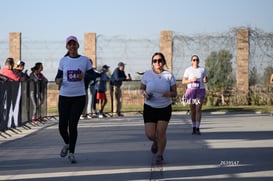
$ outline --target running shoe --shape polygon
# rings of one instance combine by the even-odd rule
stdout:
[[[196,128],[196,133],[197,135],[201,135],[200,128]]]
[[[119,117],[123,117],[124,115],[121,113],[117,113],[118,118]]]
[[[99,114],[98,118],[99,117],[100,118],[104,118],[103,114]]]
[[[151,147],[151,152],[154,154],[156,154],[158,150],[157,143],[156,141],[153,141],[153,143]]]
[[[61,158],[62,157],[66,157],[68,153],[69,149],[69,145],[64,145],[60,153]]]
[[[164,161],[164,159],[162,155],[157,155],[156,160],[156,164],[162,164]]]
[[[196,129],[196,127],[193,127],[192,135],[197,134]]]
[[[68,160],[69,160],[71,164],[73,164],[77,162],[73,153],[69,153]]]

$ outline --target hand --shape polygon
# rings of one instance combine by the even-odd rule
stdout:
[[[78,71],[78,75],[77,75],[80,80],[84,79],[83,78],[83,74],[81,70],[79,68]]]
[[[62,78],[58,78],[55,80],[56,84],[60,86],[62,83],[63,78],[62,80]]]
[[[204,76],[203,78],[203,82],[206,83],[207,83],[207,76]]]
[[[173,93],[170,91],[168,92],[163,93],[163,95],[161,96],[166,97],[173,97]]]
[[[194,77],[189,81],[194,82],[198,79],[195,77]]]
[[[146,100],[150,100],[152,97],[152,93],[148,93],[145,91],[144,90],[143,95]]]

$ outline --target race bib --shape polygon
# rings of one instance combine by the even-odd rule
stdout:
[[[198,89],[200,88],[200,81],[196,81],[190,84],[191,88]]]
[[[81,81],[80,74],[81,72],[78,70],[68,70],[67,73],[67,80],[71,82]]]

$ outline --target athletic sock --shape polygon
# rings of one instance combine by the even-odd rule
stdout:
[[[195,127],[198,128],[200,127],[200,121],[199,123],[197,120],[196,125]]]

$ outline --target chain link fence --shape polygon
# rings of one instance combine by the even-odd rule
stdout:
[[[249,70],[249,81],[250,89],[248,95],[242,95],[237,92],[235,84],[223,86],[225,88],[218,92],[209,85],[208,88],[206,104],[221,105],[254,104],[272,104],[272,94],[271,85],[269,85],[269,79],[273,71],[273,33],[268,33],[258,29],[253,29],[249,28],[250,35],[249,40],[250,49]],[[160,33],[146,37],[138,37],[140,36],[130,37],[121,35],[117,36],[109,36],[97,34],[97,64],[98,68],[105,64],[110,66],[110,72],[116,68],[118,62],[122,61],[126,63],[125,73],[130,73],[134,80],[140,80],[142,76],[136,73],[141,72],[151,68],[151,57],[154,52],[160,51]],[[206,67],[206,61],[214,52],[218,53],[223,50],[232,55],[230,61],[232,69],[231,73],[235,83],[236,81],[237,64],[236,59],[237,54],[236,49],[236,31],[240,28],[235,28],[226,32],[210,34],[199,34],[187,35],[177,32],[173,32],[173,65],[172,70],[178,82],[179,94],[183,96],[184,88],[181,84],[181,80],[185,69],[191,65],[190,59],[193,54],[197,54],[200,58],[200,66]],[[33,65],[37,62],[42,62],[44,66],[44,73],[49,81],[53,81],[58,67],[59,59],[66,53],[65,40],[60,40],[50,41],[32,40],[25,38],[22,32],[22,60],[26,62],[26,69],[30,70]],[[8,38],[4,39],[0,39],[0,50],[1,66],[3,66],[5,60],[8,56]],[[80,43],[80,53],[82,53],[84,44],[82,39],[78,36]]]

